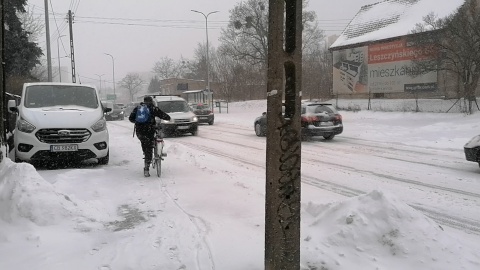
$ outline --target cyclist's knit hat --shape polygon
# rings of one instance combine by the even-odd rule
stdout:
[[[144,98],[144,102],[147,103],[153,103],[153,98],[151,96],[147,96],[145,97]]]

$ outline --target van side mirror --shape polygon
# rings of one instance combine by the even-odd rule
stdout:
[[[18,113],[18,110],[17,105],[15,100],[9,100],[8,103],[8,108],[9,112],[14,113]]]
[[[103,108],[104,113],[108,113],[112,111],[112,108],[106,107]]]

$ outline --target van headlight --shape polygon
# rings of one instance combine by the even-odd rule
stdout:
[[[106,129],[106,120],[102,118],[103,119],[98,120],[95,124],[91,126],[91,129],[96,132],[100,132]]]
[[[197,122],[198,120],[197,116],[193,116],[191,120],[193,122]]]
[[[170,120],[161,119],[161,123],[164,124],[174,123],[174,119],[173,118]]]
[[[22,118],[20,118],[17,122],[17,129],[22,132],[29,133],[33,132],[36,128],[36,127],[24,119]]]

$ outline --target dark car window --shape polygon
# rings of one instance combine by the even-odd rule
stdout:
[[[329,114],[334,113],[334,111],[330,108],[328,106],[324,106],[323,105],[315,107],[314,113],[323,113],[325,112]]]
[[[197,110],[201,110],[208,109],[208,106],[204,104],[194,104],[193,107],[193,109]]]
[[[163,111],[167,113],[178,112],[186,112],[190,111],[189,107],[187,103],[183,101],[160,101],[162,102],[158,102],[158,107]]]
[[[336,109],[333,106],[329,105],[304,105],[306,106],[302,106],[301,114],[312,113],[310,114],[326,113],[328,114],[337,113]]]

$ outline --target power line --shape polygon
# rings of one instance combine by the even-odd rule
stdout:
[[[56,37],[60,37],[61,35],[60,29],[59,29],[57,21],[55,16],[54,15],[54,20],[57,30],[58,36]],[[67,53],[64,45],[63,40],[60,39],[64,52]],[[51,0],[49,0],[50,6],[53,13],[54,13],[53,6]]]
[[[112,22],[100,22],[96,21],[80,20],[76,20],[76,23],[89,23],[107,25],[114,25],[135,26],[155,27],[164,28],[168,28],[189,29],[204,29],[204,27],[202,26],[196,26],[190,25],[192,26],[186,25],[160,25],[150,24],[132,23]],[[215,29],[222,29],[222,27],[218,26],[217,27],[213,26],[215,27],[210,27],[208,28]]]

